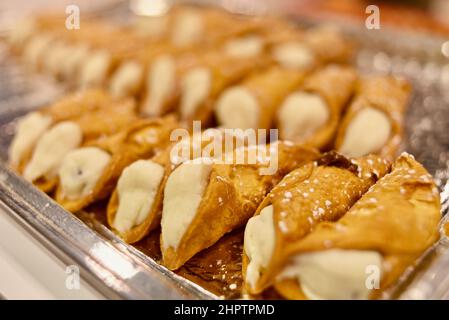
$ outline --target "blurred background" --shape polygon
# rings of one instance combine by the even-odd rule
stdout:
[[[268,11],[279,10],[291,14],[307,16],[323,19],[342,20],[346,22],[359,23],[365,20],[367,15],[365,11],[368,5],[377,5],[381,12],[381,21],[384,26],[408,29],[417,32],[427,32],[449,37],[449,0],[443,0],[317,0],[201,0],[194,2],[211,3],[217,3],[231,11],[250,14],[262,14]],[[98,0],[94,1],[84,0],[39,0],[35,1],[18,0],[14,1],[0,1],[0,29],[8,28],[13,22],[20,18],[33,13],[50,9],[55,10],[65,10],[66,5],[73,4],[79,5],[81,12],[92,14],[97,13],[104,14],[120,6],[130,6],[136,12],[142,14],[155,14],[164,10],[166,4],[170,4],[174,0]],[[176,1],[180,3],[189,1]]]

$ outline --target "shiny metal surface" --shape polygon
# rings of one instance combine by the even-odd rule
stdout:
[[[124,243],[102,224],[96,223],[90,227],[77,217],[65,211],[51,199],[9,170],[6,164],[7,150],[17,117],[53,99],[65,89],[37,80],[31,80],[22,70],[6,58],[6,53],[0,50],[3,55],[0,65],[0,205],[65,262],[78,264],[82,268],[84,277],[109,298],[140,299],[216,299],[216,296],[161,266],[135,248]],[[449,206],[449,131],[449,60],[441,54],[442,39],[385,31],[374,33],[347,25],[339,26],[360,43],[360,51],[357,57],[357,66],[365,73],[385,72],[404,76],[413,82],[414,92],[406,118],[406,134],[403,149],[415,155],[436,178],[440,188],[443,206],[444,221],[449,222],[448,210]],[[385,294],[385,298],[418,299],[432,299],[449,298],[449,240],[442,234],[442,239],[424,255],[417,267],[408,271],[397,285]],[[300,20],[305,24],[314,24],[314,21]]]
[[[57,249],[56,255],[66,255],[62,259],[76,264],[86,272],[89,280],[94,281],[97,288],[100,283],[106,296],[133,299],[205,299],[214,297],[202,289],[167,270],[151,260],[140,256],[133,249],[128,247],[111,233],[105,232],[101,234],[94,231],[73,215],[65,211],[51,199],[12,172],[1,162],[0,167],[0,197],[2,204],[11,214],[22,222],[31,231],[36,233],[43,240],[51,244],[51,249]]]

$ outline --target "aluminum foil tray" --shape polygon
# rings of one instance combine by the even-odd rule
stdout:
[[[82,277],[109,298],[146,299],[218,299],[223,297],[209,291],[189,280],[164,268],[135,247],[123,242],[100,222],[90,219],[88,214],[82,213],[76,216],[67,212],[51,199],[11,171],[6,164],[8,146],[12,136],[16,118],[31,110],[40,107],[62,93],[64,89],[46,80],[29,76],[7,56],[5,47],[0,48],[0,206],[27,229],[34,236],[67,264],[75,264],[80,267]],[[443,39],[406,34],[391,30],[371,31],[357,29],[349,25],[340,25],[360,45],[356,61],[358,68],[364,73],[390,73],[405,76],[414,84],[413,97],[406,116],[406,136],[402,148],[413,154],[434,175],[440,188],[444,215],[442,223],[449,222],[448,210],[449,206],[449,111],[449,60],[440,55]],[[441,240],[426,252],[413,268],[406,271],[400,281],[383,295],[385,299],[449,299],[449,238],[442,233]],[[296,17],[299,23],[309,25],[317,22]],[[233,299],[239,296],[226,295]]]

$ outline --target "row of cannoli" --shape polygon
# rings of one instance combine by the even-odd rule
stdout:
[[[26,63],[32,67],[51,74],[78,88],[103,86],[115,97],[133,96],[137,98],[139,112],[146,116],[161,116],[173,111],[177,112],[185,121],[196,120],[211,121],[216,100],[224,90],[243,81],[258,84],[269,84],[280,77],[301,78],[300,73],[306,73],[323,64],[347,62],[352,54],[352,45],[336,30],[324,27],[303,30],[280,18],[253,18],[234,16],[216,9],[185,6],[175,6],[164,17],[150,18],[149,28],[165,30],[158,36],[148,36],[129,26],[119,27],[113,26],[104,21],[85,20],[78,30],[65,30],[64,19],[57,16],[41,16],[13,30],[11,41],[13,48],[22,55]],[[226,101],[240,99],[237,92],[237,99],[233,93]],[[259,82],[258,78],[268,78]]]
[[[358,78],[356,71],[350,67],[329,65],[316,70],[308,75],[275,67],[247,78],[243,82],[224,91],[215,104],[215,112],[218,125],[230,128],[266,128],[277,128],[281,139],[304,144],[323,150],[334,149],[348,156],[356,157],[374,153],[393,158],[397,153],[403,133],[403,120],[410,94],[410,85],[403,79],[384,76],[377,76]]]
[[[255,216],[246,224],[243,260],[243,271],[246,293],[257,295],[272,286],[283,297],[290,299],[370,299],[382,297],[382,293],[396,282],[407,268],[412,267],[416,261],[439,237],[439,224],[441,217],[441,208],[438,190],[430,174],[411,155],[403,153],[391,166],[376,156],[370,156],[354,161],[325,159],[314,166],[305,166],[290,173],[271,192],[260,205]]]

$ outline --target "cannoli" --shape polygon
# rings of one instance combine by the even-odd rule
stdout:
[[[254,28],[250,29],[243,33],[233,36],[225,41],[221,50],[222,50],[224,54],[240,58],[251,58],[263,54],[269,54],[274,47],[284,42],[291,41],[300,41],[303,39],[304,33],[302,29],[300,29],[286,21],[274,18],[269,18],[265,17],[263,21],[259,20],[253,20]]]
[[[178,123],[172,115],[162,118],[141,120],[113,135],[90,143],[81,148],[75,149],[67,154],[62,161],[58,172],[59,182],[55,196],[56,201],[69,211],[74,212],[79,211],[94,202],[108,197],[114,189],[123,169],[138,159],[147,159],[162,151],[169,144],[171,131],[179,127]]]
[[[28,157],[30,152],[34,149],[35,144],[45,131],[58,122],[76,119],[82,114],[89,113],[108,106],[113,102],[112,98],[103,91],[99,90],[90,90],[83,92],[77,92],[67,96],[52,104],[38,111],[32,112],[21,118],[20,118],[16,127],[15,134],[9,149],[9,163],[12,167],[17,169],[21,164],[24,158]]]
[[[118,97],[129,96],[136,96],[140,91],[144,85],[144,75],[148,72],[147,70],[150,66],[151,62],[159,55],[163,53],[169,54],[172,51],[178,50],[166,42],[160,42],[150,46],[139,52],[135,56],[123,61],[117,69],[112,75],[108,85],[110,93],[114,96]],[[165,81],[162,77],[160,80]]]
[[[381,297],[383,291],[396,282],[406,269],[412,265],[439,237],[439,222],[441,218],[439,193],[431,176],[411,155],[403,154],[393,164],[392,171],[381,179],[337,222],[324,222],[318,225],[312,233],[292,246],[275,287],[277,291],[287,298],[296,299],[306,298],[311,299],[372,299]]]
[[[287,95],[300,85],[306,74],[303,72],[275,66],[251,75],[238,85],[226,89],[218,98],[215,104],[214,109],[218,124],[227,128],[255,129],[259,128],[268,129],[272,128],[275,113],[278,107],[286,95]]]
[[[342,217],[353,204],[382,176],[389,170],[389,163],[376,156],[369,156],[355,160],[350,160],[332,151],[316,162],[308,164],[289,173],[270,193],[259,206],[254,216],[248,222],[245,229],[243,263],[243,268],[242,272],[246,288],[250,294],[257,294],[272,285],[285,256],[290,252],[290,248],[308,234],[320,223],[324,221],[335,221]]]
[[[239,81],[252,72],[266,64],[267,60],[266,56],[260,56],[250,60],[227,56],[220,52],[215,52],[211,51],[201,56],[195,65],[185,72],[180,81],[180,92],[179,111],[181,118],[188,123],[195,119],[205,123],[209,122],[213,113],[213,104],[217,97],[223,90]]]
[[[185,60],[195,60],[196,55],[204,55],[204,51],[207,51],[218,46],[227,38],[254,31],[263,27],[260,22],[248,19],[233,21],[232,27],[222,28],[207,28],[207,40],[201,41],[202,46],[198,49],[198,43],[188,41],[182,45],[177,45],[177,40],[172,41],[168,38],[164,39],[145,50],[137,56],[124,63],[117,70],[111,79],[110,90],[116,96],[135,95],[144,87],[146,91],[142,108],[145,115],[159,116],[169,111],[174,103],[173,99],[178,72],[178,67],[182,66]],[[224,14],[206,10],[202,11],[197,9],[176,8],[175,13],[169,13],[167,19],[173,21],[173,33],[179,27],[175,21],[188,20],[198,14],[202,15],[200,20],[216,20],[215,15],[219,14],[218,24],[226,23],[231,18]],[[187,31],[183,29],[182,33]]]
[[[248,160],[242,162],[238,161],[222,163],[215,163],[209,159],[202,158],[184,162],[173,171],[168,178],[165,186],[162,212],[161,247],[164,265],[173,270],[178,268],[198,252],[210,246],[220,239],[223,235],[243,225],[252,216],[258,205],[273,186],[288,172],[301,165],[317,158],[318,154],[315,150],[294,145],[287,143],[280,142],[270,145],[266,145],[237,149],[231,154],[243,156]],[[260,169],[267,166],[267,160],[277,162],[277,169],[266,175],[261,175]],[[255,151],[266,152],[270,150],[269,156],[256,157]]]
[[[191,135],[172,145],[150,159],[141,159],[134,162],[124,169],[119,179],[116,187],[108,203],[107,212],[108,223],[125,242],[134,243],[140,240],[160,224],[163,195],[166,181],[168,177],[175,168],[183,162],[201,157],[210,157],[216,160],[224,160],[226,153],[238,147],[244,147],[251,144],[242,136],[222,130],[211,128],[200,133]]]
[[[120,64],[131,57],[135,56],[136,52],[140,51],[153,44],[140,38],[135,35],[131,34],[125,30],[118,30],[110,35],[109,41],[90,50],[88,55],[81,64],[78,82],[78,86],[82,88],[88,87],[105,86],[109,78]]]
[[[207,87],[202,90],[197,105],[192,106],[193,114],[189,116],[189,110],[183,111],[193,103],[188,100],[192,100],[191,93],[193,85],[188,83],[194,82],[199,73],[206,68],[212,71],[212,81],[220,82],[220,87],[214,90],[222,89],[221,87],[237,81],[251,70],[250,64],[244,60],[245,58],[238,55],[230,55],[214,48],[206,48],[172,49],[162,53],[152,60],[146,71],[144,95],[141,107],[141,111],[144,115],[155,116],[159,116],[175,109],[176,105],[180,102],[182,106],[180,110],[184,118],[195,118],[196,108],[201,109],[201,104],[205,104],[203,100],[207,100],[208,88],[210,86],[208,76],[203,76],[205,82],[198,84],[198,88]],[[256,56],[253,68],[254,69],[269,61],[260,56]],[[205,119],[209,116],[210,110],[204,116],[199,117]],[[183,96],[182,100],[179,96]]]
[[[311,70],[319,66],[329,63],[344,63],[349,61],[353,53],[353,46],[339,31],[333,28],[325,27],[318,27],[307,30],[299,37],[289,39],[289,35],[280,40],[278,44],[273,46],[271,51],[274,59],[278,64],[286,68],[301,70]]]
[[[137,119],[135,111],[135,103],[131,100],[125,100],[108,104],[107,108],[100,109],[84,114],[77,118],[72,120],[59,122],[47,130],[44,130],[39,138],[35,140],[35,146],[29,154],[29,158],[24,158],[19,166],[18,171],[22,173],[25,179],[32,182],[45,192],[51,192],[56,185],[57,181],[57,173],[64,158],[70,151],[97,138],[110,135],[127,126]]]
[[[355,157],[371,153],[375,153],[385,157],[394,158],[399,148],[403,132],[403,120],[406,107],[410,93],[410,84],[404,80],[385,76],[378,76],[361,80],[354,100],[351,104],[341,123],[336,140],[335,149],[348,156]]]
[[[357,77],[356,71],[353,68],[334,65],[330,65],[315,72],[305,80],[304,84],[296,91],[287,96],[277,112],[276,122],[276,126],[279,130],[280,139],[293,141],[296,143],[303,143],[321,149],[330,147],[336,133],[342,112],[346,104],[354,91]]]
[[[185,75],[189,70],[200,66],[208,55],[217,55],[217,51],[213,49],[198,48],[180,50],[170,50],[158,55],[154,60],[150,62],[146,71],[144,94],[140,108],[142,114],[149,116],[159,116],[175,110],[176,107],[179,102],[182,88],[180,83]],[[217,64],[214,68],[219,70],[221,61]],[[200,84],[200,87],[208,84]]]
[[[23,49],[26,44],[30,39],[39,30],[52,29],[59,25],[64,25],[64,20],[62,16],[58,15],[45,14],[32,18],[29,17],[20,21],[14,26],[13,26],[8,34],[8,42],[12,50],[16,53],[20,53]]]
[[[68,80],[77,76],[77,67],[79,67],[82,61],[88,57],[89,49],[94,47],[103,45],[116,33],[115,28],[103,22],[83,21],[83,28],[75,31],[67,29],[63,20],[56,20],[59,22],[51,26],[45,26],[34,31],[26,43],[23,50],[23,57],[25,64],[36,70],[48,72],[57,76],[63,76]]]
[[[250,30],[260,27],[261,22],[254,19],[243,18],[232,15],[224,11],[209,8],[205,9],[201,9],[185,7],[176,14],[175,12],[173,19],[174,19],[169,38],[172,44],[179,47],[197,45],[201,44],[212,45],[223,42],[224,40],[236,35],[248,32]]]

